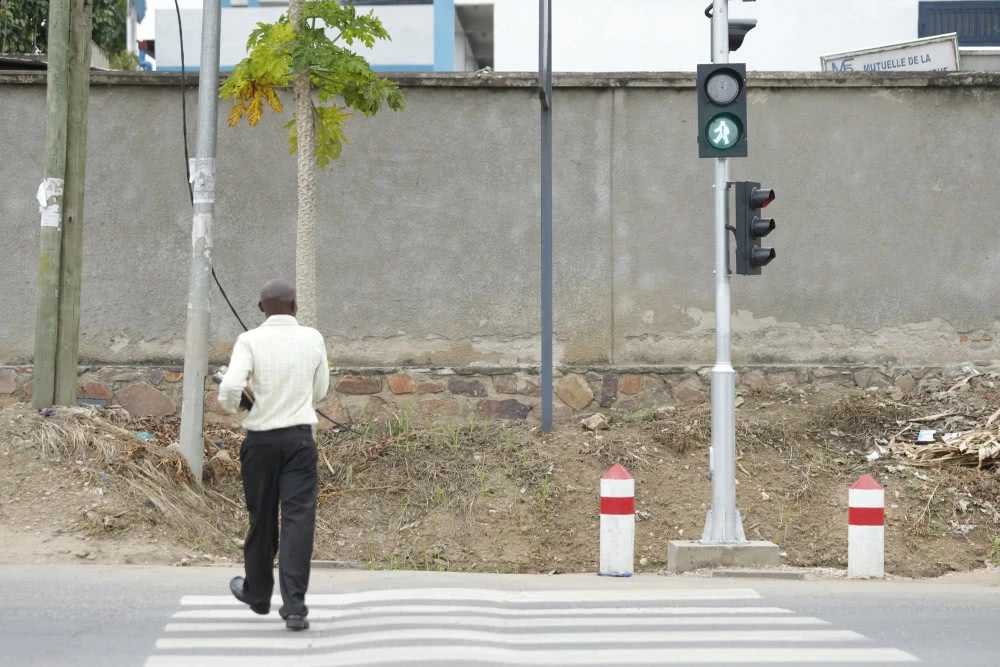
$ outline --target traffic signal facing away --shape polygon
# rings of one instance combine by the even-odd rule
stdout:
[[[760,217],[762,209],[775,199],[775,193],[772,189],[761,188],[760,183],[752,182],[737,182],[735,191],[736,225],[735,230],[737,275],[761,275],[761,268],[773,260],[777,253],[771,248],[761,247],[761,239],[775,229],[774,219]]]
[[[748,32],[755,28],[757,23],[757,19],[738,19],[730,18],[728,21],[728,49],[730,53],[736,51],[741,47]],[[704,13],[707,18],[712,19],[714,11],[714,2],[707,6]],[[754,2],[757,0],[742,0],[745,2]],[[712,51],[715,51],[713,43]]]
[[[741,47],[748,32],[755,28],[757,23],[757,19],[734,19],[730,18],[728,28],[729,52],[735,52]]]
[[[747,157],[747,122],[746,65],[741,63],[699,64],[697,72],[699,158],[709,158]]]

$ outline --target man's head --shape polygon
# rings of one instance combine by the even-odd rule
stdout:
[[[277,279],[266,282],[261,291],[259,305],[260,310],[268,317],[275,315],[288,315],[295,316],[297,312],[296,294],[294,285],[284,280]]]

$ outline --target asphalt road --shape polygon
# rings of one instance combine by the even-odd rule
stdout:
[[[808,581],[642,576],[617,580],[588,575],[538,576],[315,570],[308,600],[313,628],[303,633],[287,632],[274,610],[269,617],[255,616],[228,595],[227,581],[240,571],[230,568],[99,567],[101,566],[0,566],[0,665],[104,667],[218,667],[398,665],[592,665],[755,664],[828,665],[913,664],[979,667],[1000,664],[1000,581],[982,577],[976,583]]]

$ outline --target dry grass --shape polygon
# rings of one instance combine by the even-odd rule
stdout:
[[[712,422],[708,404],[613,414],[612,428],[592,433],[572,423],[544,436],[528,424],[484,421],[480,418],[413,428],[406,412],[352,425],[364,435],[321,433],[319,445],[320,496],[315,558],[358,561],[374,568],[444,569],[470,571],[590,571],[596,532],[595,482],[612,464],[623,463],[636,476],[643,513],[636,549],[658,567],[663,536],[699,534],[710,487],[705,477]],[[1000,523],[1000,475],[957,467],[920,471],[896,457],[866,458],[871,451],[911,425],[899,439],[912,440],[920,427],[965,432],[978,425],[997,431],[1000,414],[991,386],[908,397],[911,407],[895,402],[884,392],[807,393],[786,388],[749,391],[737,415],[738,490],[748,535],[779,541],[795,564],[843,566],[843,521],[846,488],[863,473],[871,473],[886,485],[889,524],[887,561],[897,573],[939,574],[942,568],[967,568],[987,557],[988,543]],[[246,521],[236,452],[243,437],[235,428],[206,424],[205,483],[193,486],[184,462],[168,445],[177,439],[179,419],[131,419],[120,411],[85,408],[60,410],[48,418],[22,406],[0,411],[0,441],[21,452],[6,469],[11,508],[26,509],[19,499],[35,498],[50,489],[48,517],[74,516],[84,509],[94,534],[149,537],[199,553],[239,556],[234,540],[245,536]],[[156,439],[144,442],[134,432],[149,431]],[[16,525],[37,523],[22,513]],[[97,485],[107,493],[93,503]],[[46,467],[39,458],[64,464]],[[43,479],[39,470],[53,468]]]
[[[0,425],[0,440],[30,451],[45,461],[60,462],[84,477],[87,487],[112,484],[123,492],[124,507],[110,514],[87,513],[93,533],[125,532],[139,524],[165,531],[172,541],[219,553],[234,553],[234,544],[245,534],[247,517],[243,502],[237,452],[243,436],[232,429],[206,424],[204,481],[197,486],[184,459],[169,445],[178,440],[179,418],[131,420],[125,411],[92,407],[58,408],[46,416],[24,406],[5,410]],[[472,524],[477,502],[501,494],[527,494],[543,505],[552,494],[551,476],[554,464],[539,453],[526,427],[481,420],[437,424],[428,429],[413,430],[405,413],[357,425],[364,437],[322,433],[319,442],[319,509],[317,519],[317,544],[337,532],[340,512],[348,499],[386,511],[402,508],[399,522],[416,522],[432,514],[454,517]],[[155,439],[143,440],[136,432],[148,431]]]
[[[522,427],[513,427],[502,423],[475,419],[469,422],[438,423],[428,429],[414,430],[409,425],[409,420],[402,414],[387,419],[379,419],[365,424],[359,429],[365,437],[336,436],[332,439],[320,438],[320,463],[321,501],[343,493],[369,493],[406,494],[411,504],[428,507],[446,504],[456,509],[472,504],[476,497],[491,492],[502,482],[532,488],[541,482],[551,464],[526,442]]]
[[[855,392],[831,404],[820,408],[815,419],[815,424],[818,429],[838,438],[846,438],[857,443],[870,443],[874,440],[888,438],[913,415],[913,407],[870,394]]]
[[[218,456],[211,451],[205,468],[208,484],[200,488],[192,484],[193,477],[184,459],[159,441],[145,441],[136,434],[149,422],[132,422],[123,410],[84,406],[51,410],[40,413],[27,408],[5,410],[0,426],[0,439],[14,447],[28,448],[44,461],[62,463],[75,470],[87,480],[88,485],[97,486],[107,480],[119,488],[130,507],[118,513],[101,517],[88,512],[92,530],[96,532],[125,531],[139,521],[154,525],[166,524],[177,539],[200,545],[218,547],[231,542],[238,521],[245,518],[245,512],[225,494],[210,488],[213,481],[230,480],[238,469],[228,454]]]
[[[531,429],[523,424],[514,425],[474,418],[470,421],[441,422],[418,430],[411,427],[407,412],[355,425],[364,437],[340,435],[320,438],[320,490],[316,550],[318,557],[333,557],[360,547],[363,552],[361,559],[371,568],[448,569],[450,554],[462,551],[465,538],[481,531],[482,522],[501,508],[505,513],[515,506],[534,517],[547,516],[553,488],[554,461],[543,454]]]

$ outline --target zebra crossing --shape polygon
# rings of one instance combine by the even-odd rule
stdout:
[[[896,648],[880,647],[853,630],[836,628],[823,619],[797,615],[789,609],[762,605],[759,593],[749,588],[541,590],[504,590],[442,587],[381,589],[335,594],[308,594],[311,628],[298,634],[287,631],[276,613],[262,618],[227,595],[185,595],[144,667],[321,667],[458,665],[470,667],[504,665],[559,667],[654,665],[816,664],[829,665],[919,663],[917,657]],[[276,595],[272,610],[281,605]]]

